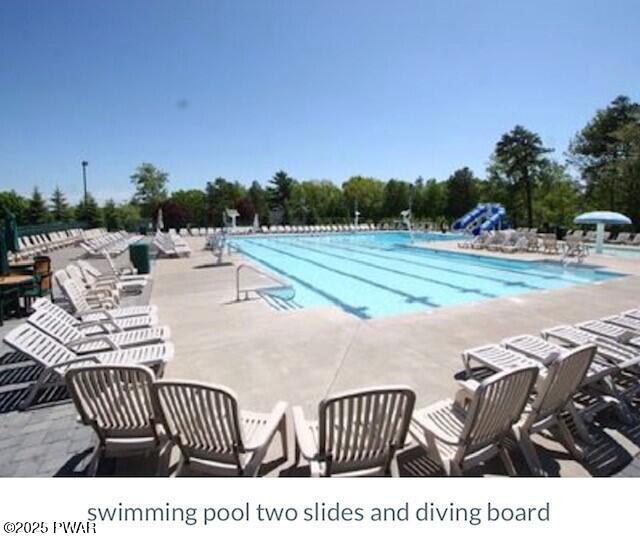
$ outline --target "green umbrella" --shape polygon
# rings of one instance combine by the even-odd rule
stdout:
[[[8,245],[6,239],[6,232],[3,224],[0,228],[0,274],[6,274],[9,272],[8,249]]]
[[[15,215],[7,211],[5,218],[5,237],[7,244],[8,249],[15,253],[19,250],[18,233],[18,229]]]

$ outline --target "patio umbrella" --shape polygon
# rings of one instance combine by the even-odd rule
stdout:
[[[259,228],[259,215],[256,213],[254,216],[253,225],[253,229],[257,231]]]
[[[156,229],[157,231],[161,231],[164,229],[163,216],[162,208],[161,207],[158,209],[157,216]]]
[[[15,253],[19,250],[18,234],[18,230],[15,215],[7,210],[5,213],[5,237],[7,246],[9,250]]]
[[[590,212],[584,213],[576,217],[573,222],[576,224],[596,224],[597,231],[596,236],[596,253],[602,253],[603,251],[604,233],[605,225],[622,225],[631,224],[631,220],[626,216],[619,213],[608,211],[594,211]]]
[[[6,240],[6,233],[4,228],[0,227],[0,274],[7,274],[9,271],[8,248]]]

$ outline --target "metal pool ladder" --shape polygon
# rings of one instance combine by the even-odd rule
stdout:
[[[252,292],[260,296],[264,295],[273,295],[284,301],[290,301],[294,299],[295,295],[295,288],[287,282],[273,275],[259,269],[252,265],[243,263],[238,266],[236,270],[236,301],[247,300]],[[275,282],[278,286],[274,287],[258,286],[247,287],[245,288],[241,287],[241,274],[243,269],[248,269]],[[290,293],[284,297],[278,295],[278,291],[289,291]]]

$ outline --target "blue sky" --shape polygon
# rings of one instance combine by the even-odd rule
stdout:
[[[37,184],[48,195],[57,183],[73,199],[81,192],[81,159],[89,160],[89,188],[99,198],[127,199],[133,191],[128,178],[138,164],[148,160],[170,173],[170,188],[201,187],[216,176],[265,183],[276,170],[283,169],[298,179],[329,178],[338,183],[355,174],[414,180],[418,176],[443,178],[465,164],[481,175],[499,135],[520,123],[532,129],[561,157],[571,137],[595,112],[621,93],[640,100],[640,42],[637,29],[640,13],[639,1],[387,1],[270,1],[4,0],[0,1],[0,188],[27,193]]]

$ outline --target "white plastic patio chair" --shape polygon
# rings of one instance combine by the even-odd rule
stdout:
[[[442,466],[447,475],[462,475],[465,470],[484,462],[498,454],[501,458],[508,474],[513,476],[517,474],[504,443],[505,438],[510,434],[514,425],[519,421],[533,388],[538,372],[538,367],[530,366],[499,373],[478,382],[471,380],[462,383],[455,400],[446,399],[418,411],[414,414],[410,430],[411,434],[426,451],[428,456]]]
[[[153,372],[144,366],[103,365],[92,367],[74,367],[65,372],[65,381],[83,424],[91,427],[97,436],[98,442],[87,468],[88,475],[94,476],[98,469],[100,460],[105,457],[118,457],[154,453],[159,454],[158,473],[164,472],[163,449],[166,439],[159,426],[152,396],[152,386],[155,380]]]
[[[296,466],[301,455],[310,465],[312,477],[339,475],[398,475],[396,453],[405,446],[409,426],[415,403],[415,393],[410,388],[401,386],[389,386],[364,389],[337,394],[323,400],[319,404],[317,421],[310,422],[305,419],[301,406],[292,408],[296,439]]]
[[[176,475],[188,468],[207,473],[217,473],[252,477],[257,475],[267,451],[276,433],[280,433],[283,455],[287,457],[286,403],[278,402],[270,413],[262,414],[239,410],[237,398],[232,391],[224,387],[177,380],[155,381],[153,389],[155,403],[166,432],[170,440],[177,445],[181,453]]]
[[[583,458],[583,454],[578,448],[569,427],[561,415],[573,404],[572,399],[577,390],[581,385],[596,353],[596,345],[584,345],[567,352],[551,363],[547,368],[543,376],[538,379],[535,398],[526,406],[523,416],[514,427],[514,433],[527,463],[533,475],[547,475],[543,468],[534,445],[531,440],[531,436],[536,433],[553,428],[557,428],[559,438],[569,452],[577,459]]]

